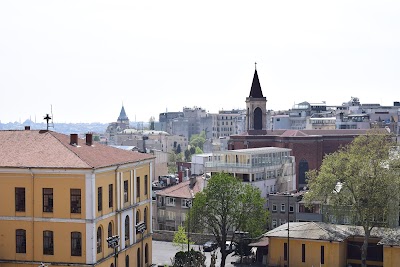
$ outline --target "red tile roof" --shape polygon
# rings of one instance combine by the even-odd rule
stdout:
[[[162,196],[166,196],[180,198],[184,198],[188,199],[192,198],[192,196],[189,187],[190,181],[185,181],[183,182],[173,186],[168,187],[162,190],[156,192],[156,194]],[[204,182],[203,177],[199,176],[200,177],[196,177],[196,182],[193,188],[193,195],[194,195],[202,190],[204,186]]]
[[[0,131],[0,167],[8,167],[25,168],[29,167],[36,168],[61,168],[88,169],[114,166],[126,163],[131,163],[154,158],[152,155],[118,149],[95,142],[90,146],[86,145],[85,140],[79,138],[78,146],[70,145],[70,136],[59,133],[50,131],[24,130],[26,131]]]

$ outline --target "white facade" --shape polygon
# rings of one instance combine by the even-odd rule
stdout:
[[[265,197],[270,193],[281,192],[296,190],[295,158],[290,155],[291,149],[272,147],[232,150],[213,152],[211,161],[205,163],[205,173],[226,172],[242,179],[243,182],[248,182],[259,188]]]

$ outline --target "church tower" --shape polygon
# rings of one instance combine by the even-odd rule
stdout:
[[[266,124],[266,104],[267,100],[263,95],[258,76],[256,67],[255,70],[250,92],[249,97],[246,98],[246,129],[248,134],[253,135],[259,135],[266,134],[267,125]]]

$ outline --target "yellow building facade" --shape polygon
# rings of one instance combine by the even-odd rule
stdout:
[[[42,263],[60,266],[114,266],[114,250],[108,246],[107,237],[119,235],[119,242],[117,262],[118,266],[150,266],[152,257],[151,182],[154,170],[154,156],[122,150],[91,142],[92,137],[88,133],[86,140],[78,139],[76,135],[68,136],[48,131],[0,131],[0,216],[0,267],[37,266]],[[141,234],[137,228],[138,224],[145,224],[145,231]]]
[[[341,267],[354,266],[361,266],[361,253],[360,249],[363,243],[363,231],[360,226],[340,225],[329,224],[318,222],[294,222],[289,224],[289,233],[287,224],[282,225],[268,232],[263,236],[268,237],[269,244],[268,247],[268,266],[293,266],[297,267],[306,266],[337,266]],[[377,266],[392,267],[399,266],[400,258],[400,243],[398,229],[378,228],[374,228],[369,239],[368,245],[367,266]]]

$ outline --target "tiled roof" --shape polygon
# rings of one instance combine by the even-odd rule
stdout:
[[[185,181],[183,182],[173,186],[168,187],[162,190],[156,192],[156,194],[162,196],[166,196],[180,198],[185,198],[187,199],[192,198],[192,193],[190,189],[189,188],[190,181]],[[196,182],[192,190],[193,190],[193,195],[194,195],[202,190],[204,186],[204,181],[203,177],[199,176],[200,177],[196,177]]]
[[[289,225],[289,237],[295,239],[322,240],[341,242],[351,236],[364,236],[364,231],[361,226],[345,225],[340,225],[318,222],[291,222]],[[371,233],[371,237],[381,239],[379,244],[385,245],[400,246],[400,228],[382,228],[374,227]],[[274,237],[287,238],[288,234],[288,224],[286,223],[264,234],[264,237]]]
[[[26,131],[0,131],[0,167],[33,168],[76,168],[80,169],[105,167],[118,165],[126,163],[132,163],[148,159],[155,158],[151,155],[131,151],[127,151],[93,142],[92,146],[86,145],[84,139],[79,139],[78,146],[70,145],[70,137],[60,133],[49,131],[24,130]]]

